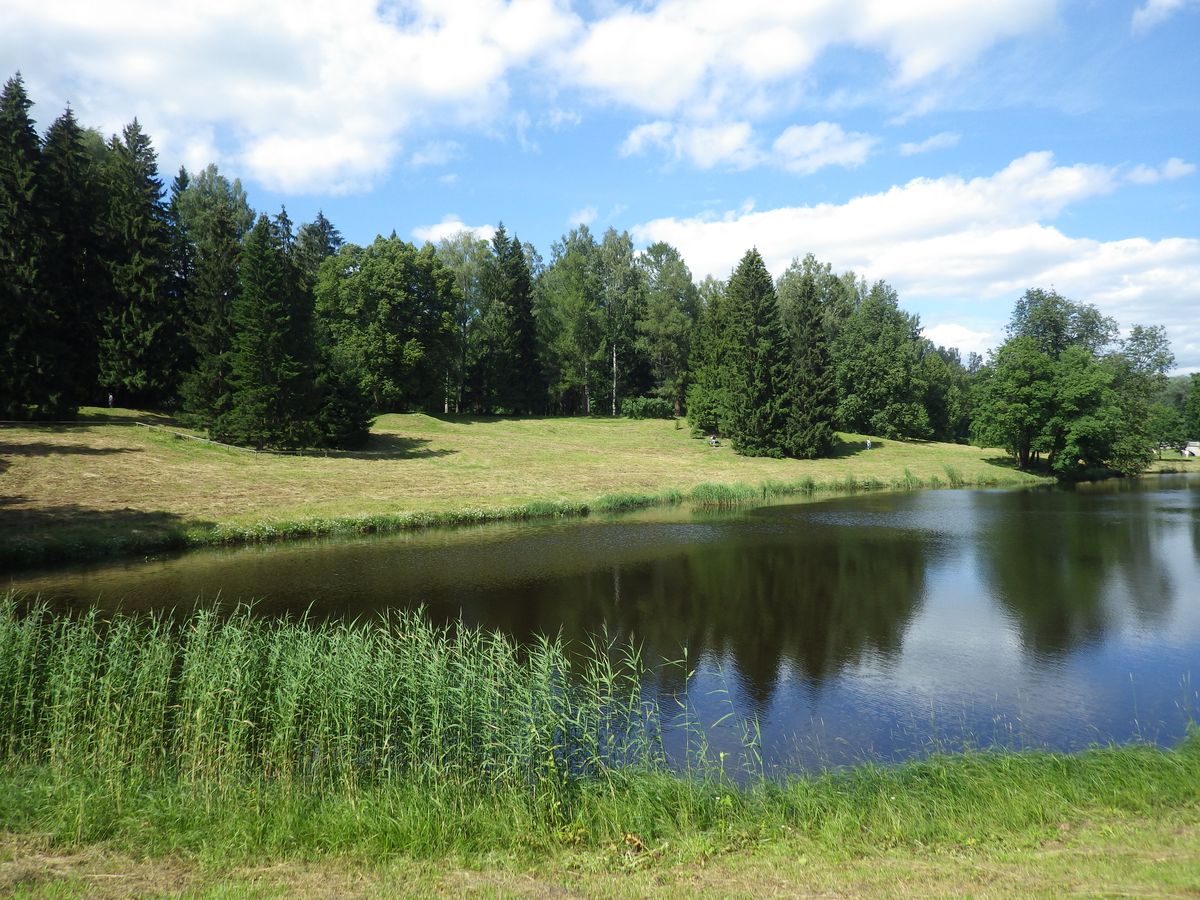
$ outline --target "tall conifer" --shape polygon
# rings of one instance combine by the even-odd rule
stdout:
[[[85,144],[85,134],[69,108],[48,128],[43,150],[43,182],[49,226],[48,287],[57,317],[59,342],[67,349],[60,360],[60,376],[71,405],[102,402],[103,398],[98,382],[98,360],[101,319],[109,295],[100,234],[101,191],[98,162]]]
[[[296,321],[293,282],[278,222],[261,215],[244,242],[240,266],[240,291],[231,308],[234,333],[230,378],[233,387],[229,409],[216,421],[213,432],[220,439],[261,448],[306,446],[316,443],[312,373],[307,357],[312,355],[311,333],[303,334],[303,324]]]
[[[775,289],[772,280],[758,251],[752,248],[747,252],[730,278],[727,295],[732,336],[735,352],[730,364],[731,381],[730,386],[731,411],[730,436],[738,453],[751,456],[782,456],[787,449],[787,400],[790,375]]]
[[[183,310],[172,307],[169,296],[170,242],[167,212],[162,202],[162,183],[158,176],[156,153],[136,119],[123,130],[122,139],[112,138],[105,182],[108,204],[105,219],[108,242],[108,266],[113,292],[112,305],[105,311],[100,359],[101,382],[123,402],[152,405],[168,399],[177,387]]]
[[[0,418],[22,418],[60,414],[65,404],[54,371],[60,352],[48,338],[55,333],[55,320],[46,289],[47,235],[41,173],[41,144],[28,111],[31,106],[19,73],[7,81],[0,97]]]
[[[834,437],[833,422],[836,412],[836,386],[828,352],[824,313],[816,271],[816,261],[811,256],[806,258],[798,278],[791,286],[788,322],[788,350],[790,370],[785,396],[787,420],[783,448],[786,455],[804,458],[811,458],[828,455],[833,445]]]

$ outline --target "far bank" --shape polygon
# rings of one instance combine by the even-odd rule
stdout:
[[[561,517],[669,503],[728,504],[810,492],[1036,484],[1044,479],[1015,469],[1003,451],[947,443],[886,441],[864,435],[840,434],[834,457],[818,460],[746,458],[692,436],[682,421],[596,418],[485,418],[409,414],[379,416],[364,451],[323,455],[258,454],[191,440],[169,420],[144,411],[87,409],[76,423],[6,426],[0,430],[0,475],[4,498],[0,513],[0,565],[4,568],[163,551],[195,546],[548,517]]]

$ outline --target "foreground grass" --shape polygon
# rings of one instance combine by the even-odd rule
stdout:
[[[132,424],[155,419],[137,411],[86,410],[79,424],[5,426],[0,432],[0,565],[13,566],[201,545],[511,519],[574,515],[675,502],[727,504],[815,491],[1036,483],[1037,477],[1014,471],[1000,451],[937,443],[878,441],[866,452],[864,435],[844,435],[835,458],[809,461],[741,458],[726,446],[712,448],[672,421],[574,418],[497,419],[392,415],[379,417],[365,452],[320,456],[278,456],[230,450]]]
[[[896,767],[869,765],[776,782],[759,779],[736,785],[699,757],[681,774],[666,768],[655,740],[662,714],[640,700],[637,654],[602,644],[567,657],[555,641],[522,651],[503,638],[463,628],[439,629],[412,615],[372,626],[258,621],[242,611],[223,619],[204,612],[182,619],[60,619],[9,601],[0,610],[0,889],[33,895],[152,893],[169,888],[216,893],[547,893],[561,886],[599,894],[628,895],[672,889],[711,894],[896,893],[898,883],[915,893],[1034,892],[1067,885],[1084,890],[1160,892],[1194,890],[1200,877],[1200,733],[1170,751],[1146,746],[1097,748],[1081,754],[995,753],[935,756]]]

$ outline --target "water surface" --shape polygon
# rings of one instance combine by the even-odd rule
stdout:
[[[1179,739],[1200,707],[1192,677],[1200,662],[1200,477],[1165,476],[1064,489],[950,490],[860,495],[716,514],[661,510],[615,520],[511,524],[373,538],[193,552],[174,557],[15,575],[11,584],[67,607],[98,603],[106,608],[147,609],[255,599],[262,614],[370,617],[389,607],[423,605],[436,620],[462,619],[524,639],[556,633],[580,642],[601,632],[642,642],[647,660],[687,660],[687,665],[657,667],[650,688],[671,715],[685,687],[688,712],[706,725],[712,752],[739,758],[746,722],[758,721],[767,766],[790,769],[906,756],[965,744],[1078,749],[1091,743],[1140,739],[1169,744]],[[677,757],[685,739],[676,731],[666,741]]]

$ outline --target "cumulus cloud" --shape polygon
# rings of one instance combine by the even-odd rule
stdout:
[[[314,0],[215,0],[190,4],[135,0],[6,0],[0,13],[0,57],[25,73],[32,97],[56,112],[70,100],[83,121],[113,133],[136,114],[151,133],[164,160],[197,162],[204,153],[272,189],[294,193],[362,190],[377,182],[419,128],[514,129],[520,146],[536,151],[530,127],[567,128],[581,121],[578,111],[554,104],[545,115],[514,119],[507,103],[513,92],[532,83],[541,97],[559,98],[573,89],[588,103],[609,102],[658,118],[715,128],[716,150],[706,151],[699,131],[682,130],[674,137],[683,156],[744,167],[751,149],[739,139],[739,124],[789,109],[805,93],[807,71],[827,49],[846,47],[884,57],[897,90],[959,70],[999,41],[1039,29],[1054,19],[1056,0],[953,0],[913,3],[848,0],[837,3],[780,4],[772,0],[670,0],[636,8],[602,5],[586,20],[562,0],[350,0],[335,5]],[[807,168],[802,153],[794,165]]]
[[[792,89],[825,49],[847,47],[883,55],[892,66],[896,87],[907,87],[935,75],[959,71],[997,42],[1047,26],[1055,18],[1056,0],[954,0],[950,2],[881,3],[876,0],[844,0],[838,3],[779,3],[774,0],[747,0],[733,5],[723,0],[669,0],[635,10],[624,7],[594,23],[566,54],[565,76],[582,86],[625,105],[661,116],[681,115],[694,119],[727,118],[734,109],[746,114],[766,114],[795,99]]]
[[[1131,29],[1136,34],[1147,32],[1168,19],[1188,6],[1195,5],[1195,0],[1147,0],[1134,11],[1131,18]]]
[[[808,126],[790,126],[773,142],[774,157],[783,168],[804,175],[811,174],[826,166],[837,165],[851,168],[863,164],[876,140],[868,135],[853,132],[847,133],[836,123],[821,122]]]
[[[468,232],[483,240],[491,240],[495,232],[494,225],[468,226],[455,214],[448,214],[438,223],[414,228],[411,233],[418,241],[436,243],[441,240],[452,237],[462,232]]]
[[[784,130],[767,149],[763,147],[750,123],[741,121],[710,125],[687,125],[656,121],[636,126],[626,137],[618,150],[622,156],[640,155],[654,149],[663,152],[673,161],[686,160],[701,170],[719,166],[735,169],[744,169],[763,164],[769,164],[806,176],[830,165],[856,167],[865,161],[877,140],[871,135],[844,131],[837,123],[821,122],[810,125],[793,125]]]
[[[187,132],[224,134],[227,161],[266,186],[287,192],[340,191],[368,188],[389,166],[415,122],[475,126],[490,121],[505,105],[511,73],[572,38],[580,23],[577,17],[554,0],[458,0],[454,3],[414,0],[399,10],[375,0],[351,0],[333,5],[314,0],[265,0],[251,4],[227,0],[182,4],[135,0],[98,4],[84,0],[7,0],[0,24],[0,56],[25,72],[31,95],[54,110],[70,100],[82,120],[112,132],[137,114],[166,158],[175,160],[194,154]]]
[[[1006,320],[1015,299],[1029,286],[1053,286],[1071,298],[1096,304],[1122,322],[1166,324],[1181,367],[1200,364],[1200,241],[1180,238],[1153,241],[1138,237],[1107,241],[1070,237],[1049,223],[1068,205],[1114,191],[1123,181],[1117,169],[1093,165],[1056,165],[1050,153],[1029,153],[989,176],[966,180],[955,176],[919,178],[880,193],[864,195],[843,203],[728,212],[724,215],[655,219],[631,229],[638,242],[666,241],[679,248],[696,276],[726,277],[747,248],[756,245],[771,271],[779,275],[793,258],[811,251],[840,270],[852,269],[869,280],[884,278],[897,288],[910,307],[919,312],[922,304],[966,304],[980,332],[983,321],[996,322],[995,330]]]
[[[938,150],[951,148],[957,145],[961,139],[961,135],[955,132],[941,132],[919,142],[910,142],[902,143],[899,148],[900,154],[904,156],[916,155]]]
[[[1172,157],[1158,167],[1153,167],[1142,164],[1137,165],[1126,174],[1127,180],[1136,184],[1154,184],[1164,181],[1174,180],[1193,174],[1196,170],[1196,166],[1176,157]]]

